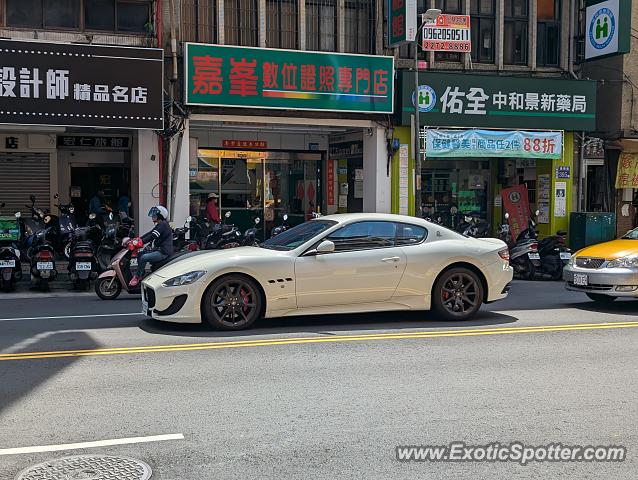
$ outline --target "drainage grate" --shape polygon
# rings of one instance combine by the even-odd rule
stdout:
[[[99,455],[82,455],[65,457],[45,462],[25,469],[17,476],[15,480],[148,480],[153,473],[149,465],[139,460],[127,457]]]

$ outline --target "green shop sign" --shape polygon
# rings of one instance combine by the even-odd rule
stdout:
[[[516,77],[421,72],[419,76],[419,86],[418,101],[422,126],[560,130],[574,131],[583,130],[588,131],[595,130],[596,81]],[[402,72],[400,76],[401,96],[399,109],[401,125],[410,125],[410,118],[414,113],[414,77],[412,72]]]
[[[394,113],[394,57],[328,53],[186,43],[185,48],[185,75],[186,101],[188,105],[329,111],[371,113]]]

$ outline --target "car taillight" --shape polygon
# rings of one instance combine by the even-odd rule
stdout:
[[[42,250],[36,254],[36,258],[40,260],[44,260],[49,261],[47,260],[52,260],[53,256],[50,251],[46,250]]]
[[[93,253],[89,252],[78,252],[73,254],[74,257],[93,257]]]
[[[498,251],[498,254],[503,260],[508,261],[510,260],[510,253],[508,248]]]

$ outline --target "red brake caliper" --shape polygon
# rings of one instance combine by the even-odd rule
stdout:
[[[240,289],[240,295],[242,299],[244,305],[243,309],[244,313],[247,313],[249,309],[250,308],[246,306],[249,302],[249,293],[242,289],[241,291]]]

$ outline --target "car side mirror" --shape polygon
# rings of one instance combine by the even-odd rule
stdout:
[[[329,240],[323,240],[316,248],[316,252],[320,254],[327,253],[331,253],[335,251],[335,243]]]

